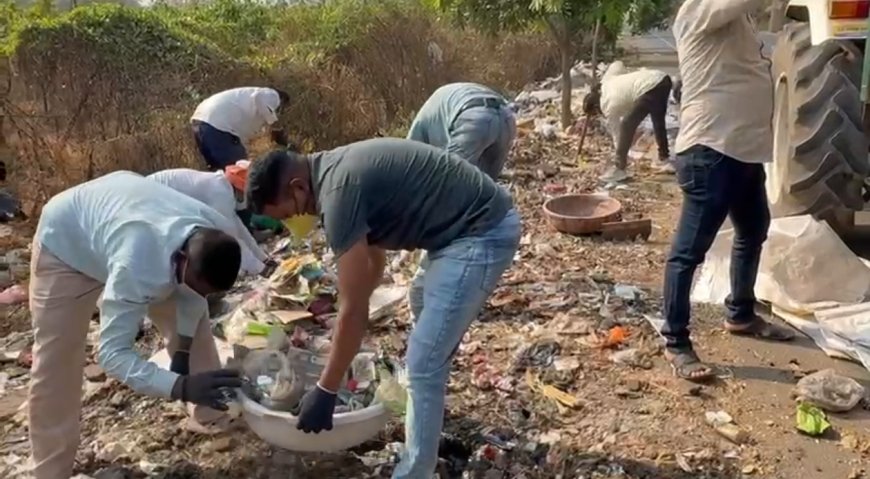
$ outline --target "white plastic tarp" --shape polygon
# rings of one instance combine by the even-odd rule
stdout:
[[[870,289],[870,267],[844,244],[830,226],[809,216],[773,219],[761,258],[755,290],[757,299],[771,303],[775,314],[814,340],[819,347],[830,356],[854,359],[870,370],[870,303],[864,301]],[[719,232],[705,260],[692,291],[692,301],[697,302],[722,304],[730,290],[730,254],[734,236],[733,228]]]

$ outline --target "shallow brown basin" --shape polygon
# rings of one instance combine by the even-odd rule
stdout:
[[[544,212],[552,226],[560,232],[571,234],[587,234],[601,232],[601,224],[620,220],[621,206],[619,201],[613,198],[597,194],[570,194],[549,199],[543,206]]]

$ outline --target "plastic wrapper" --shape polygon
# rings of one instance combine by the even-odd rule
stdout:
[[[799,401],[809,403],[825,410],[833,412],[845,412],[852,409],[864,398],[865,390],[863,386],[853,379],[836,374],[832,369],[826,369],[809,375],[801,379],[795,387],[795,394]]]
[[[249,333],[248,328],[249,323],[257,321],[256,311],[263,311],[268,308],[269,296],[269,287],[267,283],[261,282],[254,287],[244,298],[242,303],[232,314],[226,322],[223,328],[224,333],[228,341],[235,344],[242,343]]]
[[[374,401],[381,403],[394,415],[401,416],[405,414],[407,399],[407,377],[404,367],[399,363],[388,358],[381,358],[377,366],[378,380],[378,384],[374,394]]]
[[[297,375],[285,351],[286,337],[282,332],[277,331],[268,337],[268,344],[267,349],[248,352],[242,360],[242,370],[245,381],[245,392],[250,396],[268,408],[280,411],[291,411],[296,407],[305,391],[305,381]]]

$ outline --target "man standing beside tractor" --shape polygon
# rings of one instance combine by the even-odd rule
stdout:
[[[726,217],[730,217],[735,233],[731,262],[731,293],[726,300],[727,316],[723,324],[727,332],[771,340],[788,341],[795,336],[791,330],[769,323],[756,314],[754,288],[762,249],[770,222],[763,164],[771,160],[773,139],[771,122],[773,94],[769,60],[761,54],[762,46],[750,14],[760,2],[753,0],[686,0],[678,11],[673,28],[678,51],[680,72],[683,83],[679,135],[676,142],[676,172],[679,185],[683,192],[683,207],[666,266],[664,285],[664,299],[666,355],[678,377],[694,381],[711,379],[717,374],[713,367],[700,361],[689,338],[690,293],[694,272],[706,255]]]

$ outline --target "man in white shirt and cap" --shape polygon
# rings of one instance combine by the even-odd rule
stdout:
[[[224,171],[206,172],[183,168],[164,170],[151,174],[147,178],[172,188],[213,208],[229,220],[234,226],[233,234],[242,248],[242,257],[241,268],[245,273],[267,275],[274,269],[275,264],[258,244],[238,213],[245,210],[244,194],[247,175],[248,162],[243,160],[226,167]]]
[[[181,193],[135,173],[120,170],[56,194],[43,208],[34,240],[31,260],[30,307],[34,332],[33,362],[28,403],[33,475],[36,479],[70,478],[80,437],[81,392],[89,322],[101,297],[98,362],[107,373],[142,394],[191,403],[192,420],[206,427],[226,417],[225,392],[242,385],[237,371],[222,369],[208,321],[206,296],[230,289],[236,281],[241,260],[241,250],[231,223],[217,211]],[[146,314],[166,338],[171,358],[170,370],[163,369],[139,355],[133,344]]]
[[[289,102],[289,95],[285,92],[274,88],[254,87],[241,87],[220,92],[211,96],[199,104],[190,120],[197,146],[210,170],[220,170],[248,156],[245,144],[267,126],[271,127],[271,139],[280,146],[290,146],[285,133],[281,128],[274,127],[278,119],[279,110]]]
[[[601,181],[612,182],[625,181],[629,176],[626,171],[628,154],[633,143],[638,126],[648,115],[651,120],[658,149],[659,169],[667,168],[670,154],[667,135],[666,118],[669,99],[673,84],[671,78],[664,72],[658,70],[644,69],[629,72],[621,61],[616,61],[609,66],[601,80],[600,105],[615,146],[615,161],[601,177]]]

